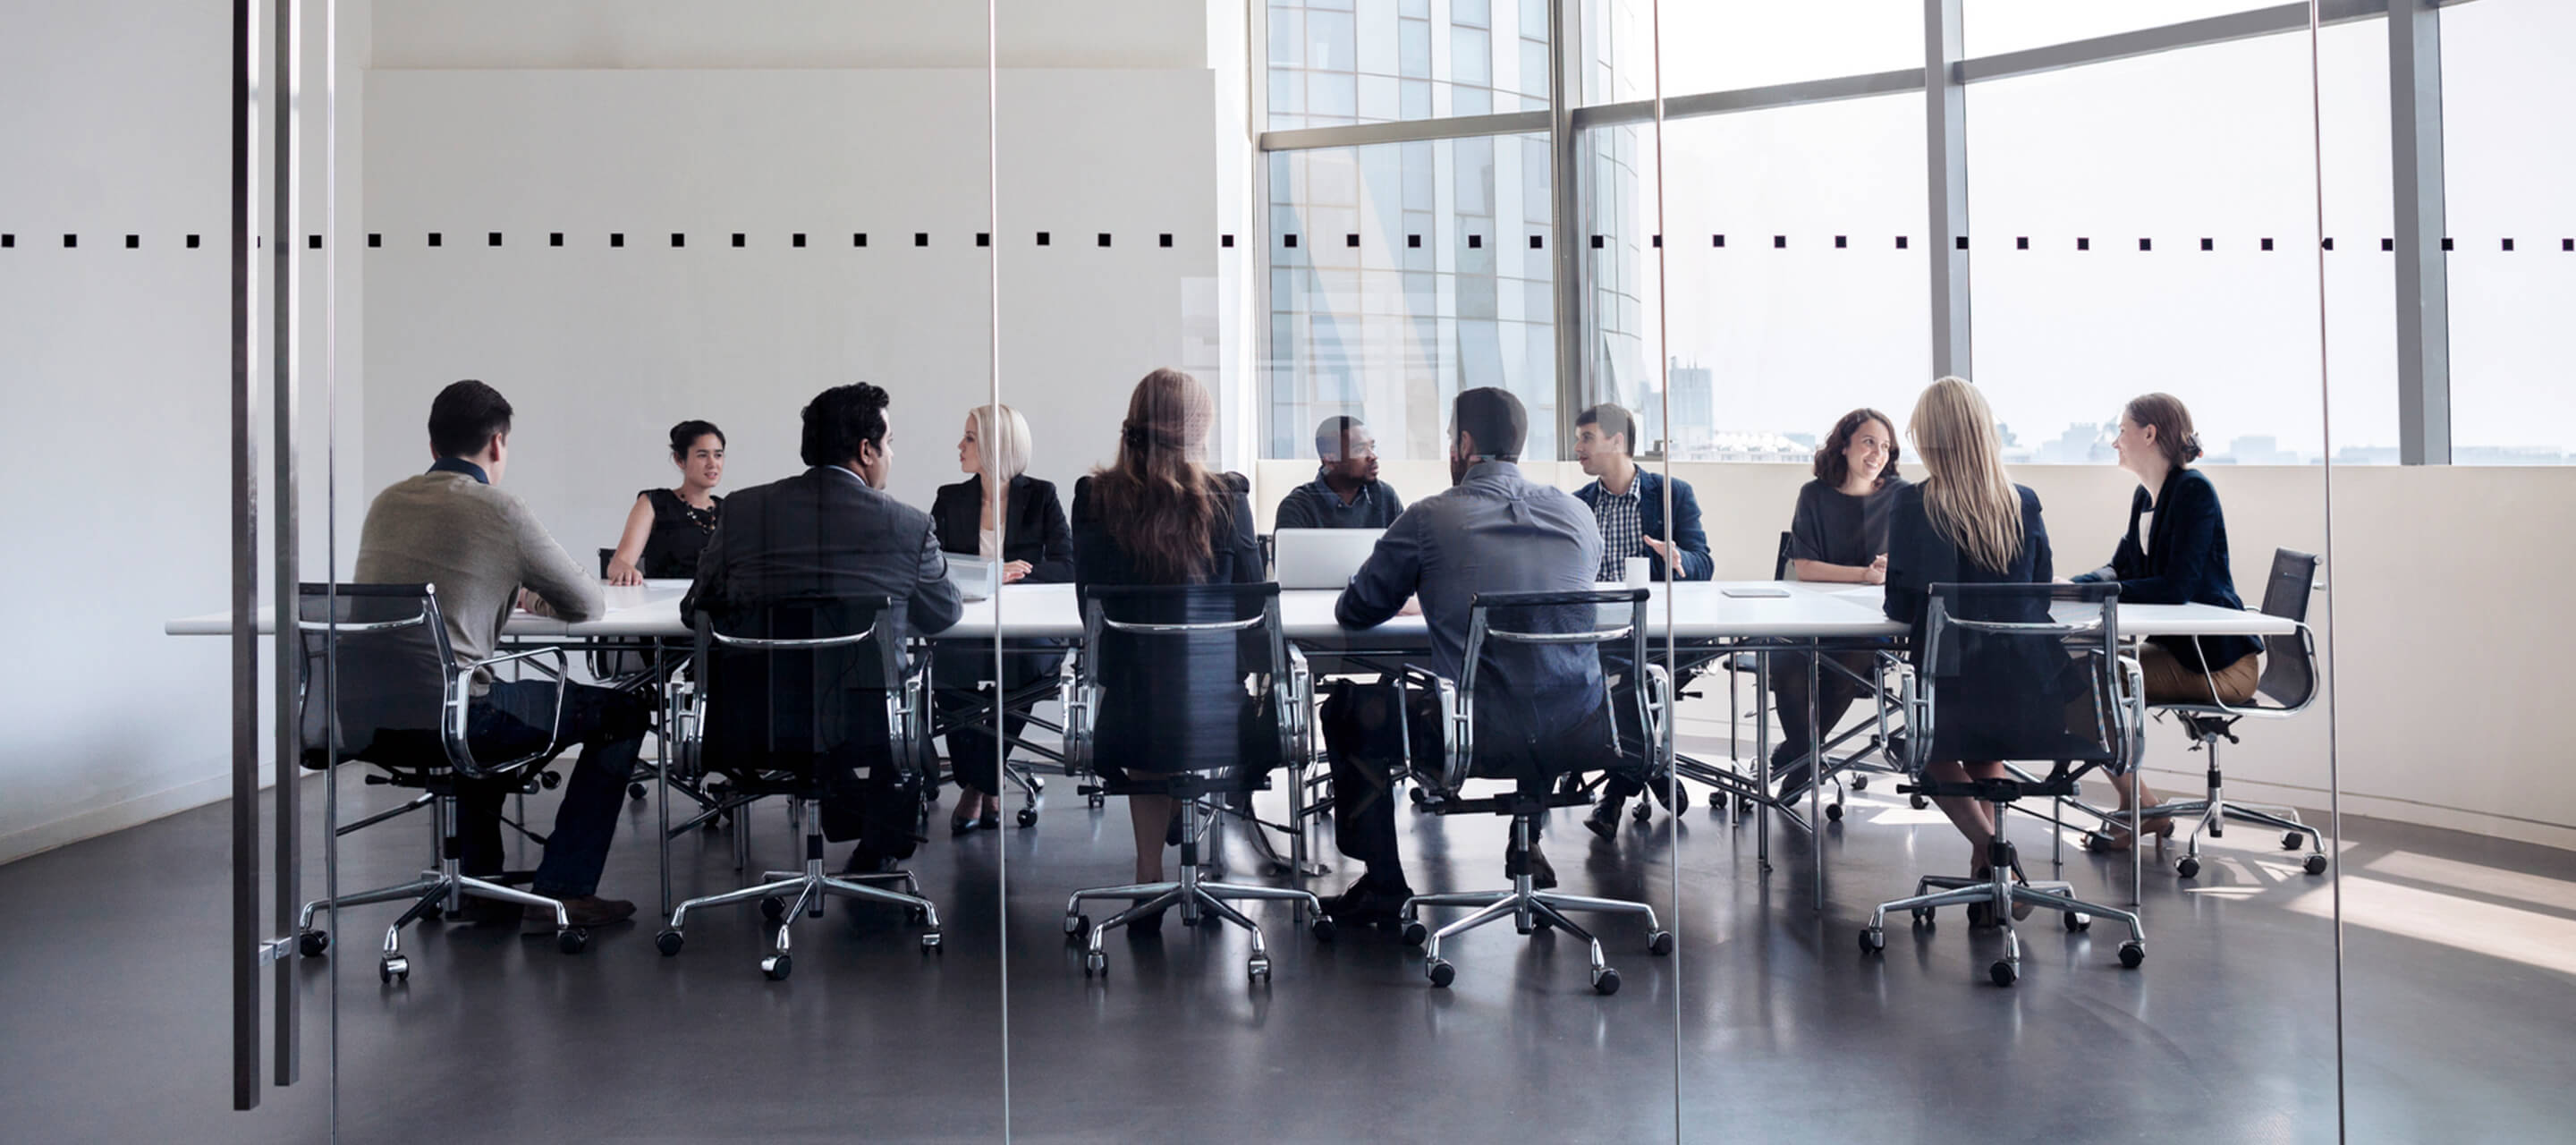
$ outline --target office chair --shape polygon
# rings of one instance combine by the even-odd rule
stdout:
[[[367,762],[383,774],[369,781],[422,789],[438,841],[436,865],[411,882],[304,904],[298,916],[298,950],[307,957],[320,956],[330,948],[330,932],[314,925],[316,915],[360,905],[407,900],[412,904],[385,932],[379,962],[380,982],[408,981],[410,965],[399,944],[402,926],[457,910],[465,896],[553,909],[557,944],[568,955],[585,949],[588,931],[572,926],[561,901],[462,873],[456,802],[458,780],[535,782],[532,773],[556,755],[562,688],[556,688],[557,712],[536,749],[501,760],[479,760],[466,736],[474,682],[493,667],[550,657],[559,681],[566,663],[564,651],[550,648],[493,656],[460,665],[455,661],[433,584],[299,584],[297,623],[304,662],[298,715],[304,767],[322,770],[344,759]],[[392,812],[362,820],[358,827],[389,817]]]
[[[1283,641],[1276,583],[1165,586],[1094,586],[1085,592],[1085,640],[1067,675],[1065,741],[1070,769],[1097,777],[1093,789],[1105,795],[1161,795],[1175,799],[1183,819],[1177,880],[1076,890],[1068,899],[1063,926],[1070,939],[1084,943],[1084,975],[1106,973],[1105,933],[1177,905],[1187,926],[1208,915],[1247,930],[1253,949],[1246,970],[1254,981],[1267,981],[1272,969],[1261,927],[1230,904],[1238,900],[1285,901],[1308,910],[1313,937],[1330,942],[1336,926],[1315,895],[1302,889],[1210,881],[1200,871],[1211,847],[1212,798],[1268,789],[1271,774],[1306,747],[1302,732],[1313,706],[1302,656]],[[1080,909],[1091,899],[1130,900],[1129,907],[1095,924]]]
[[[821,917],[826,898],[840,898],[903,906],[909,920],[925,927],[917,941],[924,952],[940,950],[942,937],[937,911],[908,872],[826,874],[820,804],[838,772],[851,768],[866,781],[887,772],[893,781],[870,784],[872,798],[912,800],[927,760],[925,676],[904,664],[902,613],[890,597],[791,599],[728,612],[721,618],[698,612],[690,708],[682,721],[687,753],[706,771],[727,775],[734,793],[746,799],[783,795],[803,849],[802,870],[764,872],[758,884],[680,902],[655,945],[667,957],[683,949],[685,917],[693,910],[759,900],[765,919],[776,925],[773,951],[758,964],[770,981],[785,980],[792,971],[791,926],[797,914]],[[912,894],[872,885],[877,882],[899,882]]]
[[[1511,918],[1522,935],[1553,926],[1588,944],[1592,986],[1603,995],[1616,993],[1621,978],[1605,959],[1600,940],[1567,918],[1568,911],[1643,915],[1649,932],[1648,950],[1658,956],[1670,954],[1674,944],[1648,904],[1537,889],[1529,856],[1541,818],[1553,807],[1588,805],[1590,792],[1551,790],[1560,774],[1616,766],[1620,758],[1617,724],[1610,707],[1624,690],[1652,757],[1669,770],[1673,743],[1670,676],[1645,656],[1646,590],[1479,593],[1470,602],[1470,622],[1460,680],[1449,681],[1418,665],[1405,665],[1402,681],[1437,698],[1439,759],[1412,759],[1412,729],[1403,728],[1416,805],[1431,814],[1499,814],[1511,818],[1505,868],[1513,884],[1504,890],[1416,895],[1398,912],[1404,942],[1425,947],[1425,973],[1436,988],[1452,984],[1456,968],[1440,955],[1443,942],[1499,919]],[[1624,643],[1632,664],[1643,664],[1643,687],[1613,691],[1605,679],[1591,715],[1569,727],[1538,727],[1528,714],[1542,697],[1509,693],[1496,684],[1480,688],[1480,676],[1526,679],[1540,648],[1576,646],[1588,657],[1614,642]],[[1516,786],[1510,794],[1469,799],[1460,792],[1469,779],[1510,779]],[[1476,913],[1433,930],[1418,919],[1425,907],[1476,907]],[[1604,629],[1593,622],[1596,605],[1629,605],[1626,623]]]
[[[2232,729],[2241,718],[2280,719],[2302,713],[2319,693],[2314,636],[2304,620],[2320,562],[2314,555],[2281,548],[2275,553],[2261,609],[2264,614],[2294,622],[2295,634],[2264,638],[2266,660],[2253,703],[2235,707],[2216,700],[2213,682],[2210,703],[2154,704],[2157,715],[2172,713],[2183,723],[2198,749],[2207,751],[2206,794],[2202,799],[2169,801],[2144,810],[2141,817],[2189,817],[2197,820],[2176,870],[2182,878],[2195,878],[2200,871],[2199,848],[2201,836],[2222,837],[2228,819],[2281,829],[2284,851],[2310,850],[2302,866],[2308,875],[2322,875],[2328,867],[2320,830],[2302,822],[2294,808],[2259,807],[2227,801],[2223,792],[2218,741],[2237,742]]]
[[[1930,586],[1920,664],[1900,667],[1900,691],[1907,709],[1906,761],[1911,782],[1899,789],[1938,798],[1969,798],[1992,804],[1995,830],[1982,875],[1921,877],[1914,896],[1881,904],[1858,936],[1865,955],[1885,951],[1884,916],[1894,910],[1910,911],[1917,928],[1930,929],[1938,906],[1965,905],[1973,924],[1991,920],[2003,929],[2005,954],[1988,968],[1997,986],[2011,986],[2019,976],[2020,944],[2010,918],[2015,903],[2059,911],[2069,932],[2085,932],[2095,916],[2121,921],[2131,934],[2117,951],[2123,967],[2136,968],[2145,958],[2143,927],[2137,914],[2080,901],[2066,882],[2017,883],[2018,858],[2004,831],[2011,805],[2022,798],[2064,798],[2082,772],[2101,767],[2124,773],[2135,766],[2143,716],[2141,670],[2117,654],[2117,584],[1937,584]],[[2034,781],[2016,776],[1948,782],[1923,779],[1928,764],[1947,760],[2053,761],[2049,774]]]

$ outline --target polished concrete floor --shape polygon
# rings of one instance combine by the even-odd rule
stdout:
[[[912,865],[947,917],[945,951],[921,954],[895,911],[840,906],[799,926],[793,977],[764,981],[757,913],[742,908],[697,920],[679,957],[658,956],[650,923],[604,930],[584,954],[451,922],[410,937],[410,982],[380,987],[371,946],[392,908],[354,910],[331,957],[301,960],[305,1078],[247,1114],[230,1112],[224,966],[227,808],[216,805],[0,867],[0,1140],[311,1142],[327,1135],[337,992],[337,1121],[345,1141],[940,1141],[1015,1139],[1122,1142],[1252,1136],[1295,1141],[1687,1140],[2334,1141],[2338,1130],[2332,880],[2300,874],[2267,833],[2232,832],[2197,881],[2147,871],[2148,962],[2122,970],[2113,926],[2071,936],[2044,915],[2024,924],[2025,977],[2008,991],[1985,982],[1999,939],[1949,912],[1928,932],[1893,926],[1883,957],[1861,956],[1854,933],[1875,902],[1908,892],[1917,870],[1956,871],[1966,850],[1936,814],[1911,811],[1881,783],[1827,833],[1827,909],[1813,910],[1803,839],[1777,828],[1776,870],[1757,869],[1753,828],[1696,808],[1602,843],[1561,817],[1548,848],[1569,889],[1651,900],[1682,937],[1673,957],[1649,956],[1637,922],[1600,927],[1625,986],[1611,998],[1590,991],[1579,943],[1488,927],[1453,943],[1456,986],[1432,990],[1410,948],[1374,932],[1319,946],[1277,908],[1263,909],[1277,969],[1267,986],[1246,982],[1242,934],[1167,920],[1159,936],[1112,936],[1108,975],[1088,980],[1059,926],[1066,892],[1126,877],[1126,816],[1055,791],[1037,827],[930,840]],[[2355,820],[2342,844],[2350,1138],[2369,1141],[2566,1140],[2576,1122],[2576,855],[2398,824]],[[1500,821],[1404,815],[1418,889],[1481,887],[1499,882]],[[350,889],[408,878],[425,845],[416,817],[348,839],[340,879]],[[636,804],[603,890],[651,905],[658,895],[648,804]],[[681,895],[722,890],[737,879],[722,836],[691,836],[675,848]],[[2068,850],[2065,878],[2120,902],[2127,862]],[[756,861],[791,855],[783,813],[756,814]],[[358,810],[390,805],[391,792],[349,784]],[[2045,859],[2043,828],[2023,826],[2027,854]]]

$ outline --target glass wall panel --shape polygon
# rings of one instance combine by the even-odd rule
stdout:
[[[1264,72],[1271,131],[1546,109],[1549,101],[1547,0],[1266,0],[1268,65]]]
[[[1964,0],[1964,27],[1966,48],[1971,56],[1987,56],[2046,47],[2062,43],[2144,30],[2276,6],[2255,0],[2170,0],[2142,5],[2057,3],[2052,0]]]

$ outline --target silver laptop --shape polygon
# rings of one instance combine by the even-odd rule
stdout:
[[[947,562],[947,577],[958,589],[963,600],[978,601],[990,599],[1000,585],[1000,562],[961,557],[950,553]]]
[[[1274,578],[1282,589],[1342,589],[1385,534],[1383,529],[1291,529],[1279,529],[1273,534]]]

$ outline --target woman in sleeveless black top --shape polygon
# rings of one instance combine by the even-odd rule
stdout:
[[[725,448],[725,437],[712,423],[691,419],[671,428],[670,438],[673,464],[681,471],[679,487],[640,490],[628,516],[621,538],[603,573],[610,584],[631,585],[646,579],[689,579],[695,576],[698,559],[716,525],[722,500],[711,492],[721,477]]]

